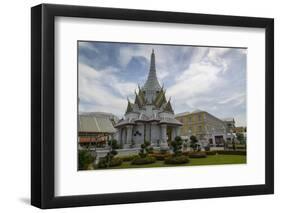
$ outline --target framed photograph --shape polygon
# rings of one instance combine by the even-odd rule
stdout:
[[[147,202],[269,194],[274,193],[274,20],[270,18],[245,17],[156,11],[42,4],[31,8],[31,97],[32,122],[31,157],[31,204],[40,208],[53,208],[98,205]]]

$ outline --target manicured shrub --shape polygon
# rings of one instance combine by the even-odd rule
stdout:
[[[220,150],[222,151],[217,151],[218,154],[229,155],[246,155],[246,151],[236,151],[230,150],[228,151],[224,150]]]
[[[171,145],[174,155],[177,156],[181,155],[182,151],[182,143],[183,143],[181,138],[180,136],[176,136],[174,141],[171,142]]]
[[[189,162],[189,158],[187,156],[181,155],[179,156],[175,156],[169,157],[165,159],[165,164],[184,164]]]
[[[139,157],[135,158],[132,162],[131,164],[136,165],[138,165],[151,164],[156,162],[156,159],[153,157],[147,156],[143,158]]]
[[[193,153],[189,153],[189,157],[192,158],[206,158],[207,156],[206,152],[191,152]]]
[[[115,150],[119,148],[119,146],[117,142],[117,140],[109,140],[108,143],[109,147],[110,145],[110,149],[109,151],[106,155],[105,157],[100,158],[98,164],[94,167],[101,168],[106,168],[111,166],[111,165],[115,166],[116,162],[112,162],[115,158],[113,157],[115,156],[119,153]],[[119,160],[116,160],[117,161]]]
[[[120,156],[120,158],[124,161],[122,162],[126,162],[131,161],[137,157],[139,156],[137,155],[127,155],[123,156]]]
[[[148,154],[153,152],[153,148],[149,145],[151,145],[150,142],[146,141],[145,140],[143,144],[141,144],[141,148],[139,152],[139,156],[142,158],[148,157],[147,156]]]
[[[190,135],[190,146],[193,150],[194,151],[199,151],[199,147],[198,140],[196,136],[192,135],[191,137]]]
[[[217,153],[217,151],[206,151],[206,154],[209,155],[216,155]]]

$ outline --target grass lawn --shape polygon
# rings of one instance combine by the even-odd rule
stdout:
[[[185,164],[171,165],[164,164],[164,161],[156,161],[156,162],[152,164],[140,165],[131,165],[131,162],[123,162],[121,166],[107,168],[107,169],[111,169],[130,168],[146,168],[161,167],[165,167],[184,166],[188,166],[207,165],[213,165],[232,164],[245,164],[246,162],[246,156],[242,155],[224,155],[220,154],[222,155],[210,155],[205,158],[189,158],[190,162]]]

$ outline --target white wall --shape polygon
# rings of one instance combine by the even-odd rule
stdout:
[[[37,0],[21,1],[11,1],[1,1],[1,30],[0,51],[1,55],[0,78],[1,103],[0,108],[1,141],[0,162],[1,166],[0,185],[0,212],[12,212],[16,211],[25,212],[38,212],[39,210],[33,207],[29,206],[30,186],[30,7],[42,2]],[[90,212],[94,211],[105,212],[130,212],[137,211],[148,212],[152,211],[167,212],[175,211],[184,212],[230,212],[267,212],[276,210],[280,207],[281,191],[281,175],[280,164],[281,160],[280,145],[280,135],[276,135],[275,140],[276,167],[276,193],[273,195],[197,200],[140,204],[121,205],[94,207],[51,210],[53,212]],[[75,4],[99,6],[162,10],[180,11],[202,13],[269,17],[275,17],[275,51],[276,59],[280,58],[281,48],[280,42],[281,32],[281,27],[280,23],[281,19],[280,7],[277,0],[251,1],[239,0],[231,1],[219,0],[205,1],[201,0],[191,1],[184,0],[162,1],[141,0],[135,1],[126,0],[120,1],[109,0],[105,1],[83,0],[78,1],[70,0],[64,0],[52,1],[44,0],[45,3]],[[281,102],[280,86],[281,76],[280,72],[276,72],[275,105],[276,110],[275,119],[275,127],[276,133],[281,126],[280,116]],[[275,71],[280,70],[280,60],[276,60],[275,67]]]

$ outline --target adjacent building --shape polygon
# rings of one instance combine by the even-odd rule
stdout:
[[[87,113],[79,114],[78,119],[78,142],[80,147],[102,147],[106,146],[108,140],[112,139],[116,133],[116,129],[114,127],[115,123],[119,120],[118,119],[117,117],[110,113],[97,112],[93,112],[91,113]]]
[[[144,141],[148,141],[154,146],[158,146],[164,149],[168,148],[168,141],[172,140],[180,134],[180,128],[182,124],[179,120],[175,119],[174,111],[173,110],[170,99],[166,100],[166,91],[163,87],[161,87],[157,78],[155,59],[155,54],[153,50],[151,54],[150,69],[147,79],[144,85],[138,88],[138,92],[135,92],[135,98],[134,102],[128,101],[124,117],[115,126],[118,131],[118,142],[124,147],[139,147]]]
[[[246,140],[247,136],[247,128],[242,126],[238,127],[235,127],[233,131],[236,137],[238,138],[240,133],[241,136],[242,134],[243,136]],[[246,141],[247,140],[243,141],[246,142]],[[239,141],[240,143],[242,142],[240,141]]]
[[[197,111],[180,113],[175,116],[177,120],[181,122],[183,125],[180,130],[180,134],[183,139],[189,139],[193,135],[197,137],[199,141],[203,145],[209,144],[212,146],[223,146],[225,141],[231,141],[234,136],[231,128],[235,128],[235,122],[233,118],[225,120],[220,119],[205,111],[195,110]]]
[[[230,117],[228,118],[224,118],[222,119],[224,122],[225,123],[227,132],[232,133],[234,132],[236,128],[235,126],[235,122],[234,118]]]

